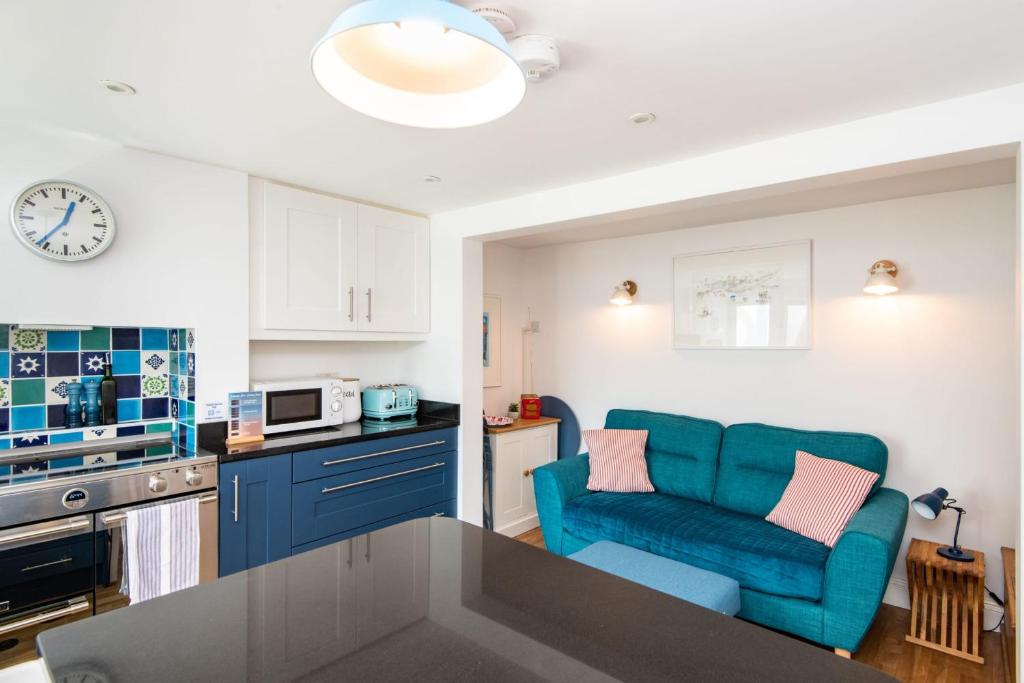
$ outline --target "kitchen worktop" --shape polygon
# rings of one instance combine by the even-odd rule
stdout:
[[[266,436],[264,441],[230,446],[225,444],[227,422],[219,422],[199,425],[198,438],[200,447],[219,456],[223,463],[361,442],[460,426],[459,405],[420,399],[418,412],[414,417],[381,421],[364,418],[359,421],[333,427]]]
[[[562,422],[561,418],[540,416],[540,418],[532,419],[516,419],[511,424],[498,426],[486,426],[484,431],[488,434],[500,434],[554,424]]]
[[[54,680],[158,683],[186,681],[453,681],[630,680],[661,681],[894,681],[884,674],[811,645],[686,602],[458,520],[435,518],[410,521],[233,575],[177,593],[47,631],[39,637],[39,650]]]

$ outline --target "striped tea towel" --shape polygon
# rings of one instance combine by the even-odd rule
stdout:
[[[132,604],[197,585],[199,576],[199,554],[200,542],[198,518],[198,499],[193,497],[184,500],[128,510],[125,522],[124,545],[124,579],[121,592],[127,595]]]

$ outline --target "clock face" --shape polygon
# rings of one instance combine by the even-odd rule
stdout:
[[[90,189],[68,181],[50,180],[33,184],[16,197],[11,208],[11,222],[14,232],[29,249],[41,256],[62,261],[75,261],[89,259],[97,256],[109,247],[115,237],[115,226],[113,214],[106,202]]]

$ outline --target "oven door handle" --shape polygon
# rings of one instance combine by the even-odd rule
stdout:
[[[0,547],[8,544],[55,535],[86,528],[91,526],[91,520],[86,517],[76,517],[61,525],[39,529],[36,529],[0,535]]]
[[[56,609],[37,613],[27,618],[0,625],[0,636],[22,629],[51,621],[82,612],[91,611],[91,606],[87,598],[81,597],[67,601],[66,606]]]
[[[100,516],[100,520],[104,525],[111,526],[116,526],[123,522],[127,519],[127,513],[123,512],[116,512],[114,513],[108,513]],[[215,502],[218,500],[218,496],[214,493],[209,495],[203,495],[198,497],[198,502],[201,504]]]

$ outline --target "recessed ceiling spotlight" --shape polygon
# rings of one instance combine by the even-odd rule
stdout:
[[[632,115],[628,118],[631,122],[637,125],[646,125],[655,122],[657,117],[654,113],[648,112],[640,112]]]
[[[439,183],[443,180],[439,177],[434,175],[428,175],[423,178],[423,182],[430,183]]]
[[[105,79],[97,82],[108,90],[117,94],[132,95],[136,94],[136,89],[132,86],[126,83],[118,81]]]

